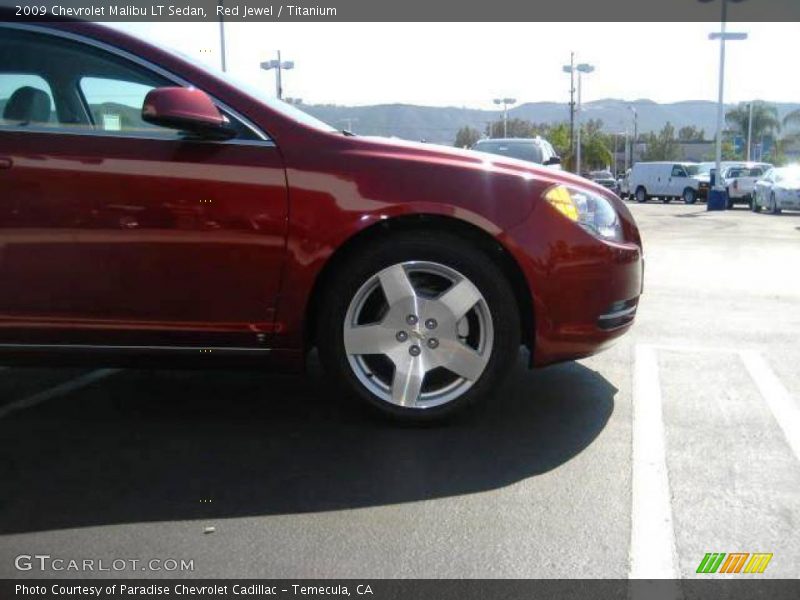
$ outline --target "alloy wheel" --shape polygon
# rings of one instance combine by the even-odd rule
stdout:
[[[408,261],[385,268],[366,281],[358,290],[349,304],[344,323],[344,345],[350,367],[363,386],[379,399],[400,407],[422,409],[443,405],[461,396],[478,380],[488,364],[494,344],[494,328],[488,305],[480,290],[466,277],[454,269],[438,263],[425,261]]]

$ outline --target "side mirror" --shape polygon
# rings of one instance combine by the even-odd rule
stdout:
[[[561,157],[556,155],[555,155],[553,156],[552,156],[544,162],[545,167],[546,166],[555,165],[560,165],[561,163]]]
[[[142,109],[142,120],[160,126],[176,129],[202,138],[223,140],[235,137],[236,131],[228,125],[227,119],[221,114],[208,95],[202,91],[195,88],[171,87],[164,87],[151,90],[145,98]]]

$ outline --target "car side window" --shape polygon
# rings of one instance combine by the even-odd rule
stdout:
[[[141,136],[178,139],[183,135],[180,131],[149,123],[140,118],[145,95],[153,88],[178,85],[166,77],[125,58],[88,44],[64,39],[58,36],[0,27],[0,127],[96,133],[120,136]],[[251,129],[232,116],[223,112],[237,133],[236,139],[253,140],[260,139]]]
[[[680,165],[675,165],[674,167],[673,165],[671,176],[674,177],[686,177],[686,173],[682,166],[678,166]]]
[[[170,130],[148,123],[141,118],[141,108],[147,93],[157,86],[131,81],[98,77],[84,77],[80,79],[79,86],[88,106],[95,129],[106,131],[123,131],[134,132],[160,130],[168,134]]]
[[[29,73],[0,73],[0,114],[3,124],[14,125],[26,122],[48,123],[54,120],[54,106],[52,90],[46,81],[38,75]]]

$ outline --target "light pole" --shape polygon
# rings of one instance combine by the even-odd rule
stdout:
[[[353,133],[353,123],[359,122],[359,118],[349,117],[347,118],[340,119],[340,122],[346,123],[346,131]]]
[[[226,55],[225,38],[225,34],[224,21],[222,16],[220,16],[219,26],[220,42],[220,46],[221,68],[224,73],[226,70]],[[224,6],[223,5],[223,0],[217,0],[220,7]]]
[[[624,173],[627,173],[629,166],[629,141],[628,130],[626,129],[624,133],[624,140],[625,142],[623,147]]]
[[[631,143],[630,154],[630,162],[631,168],[635,162],[635,158],[634,154],[637,141],[638,133],[638,112],[635,107],[629,105],[628,108],[633,114],[633,138]]]
[[[516,99],[507,97],[505,98],[498,98],[494,99],[494,104],[498,105],[503,104],[503,124],[504,138],[507,138],[508,134],[507,133],[508,106],[516,103]]]
[[[276,96],[278,99],[282,99],[283,90],[282,85],[282,70],[294,69],[294,61],[281,61],[281,53],[279,49],[277,52],[277,60],[271,60],[262,62],[260,65],[262,69],[267,70],[275,69],[276,73]]]
[[[746,156],[746,161],[750,162],[751,158],[751,150],[752,130],[753,108],[753,100],[749,104],[747,143]]]
[[[592,73],[595,69],[593,66],[586,63],[580,63],[575,68],[578,72],[578,81],[577,120],[577,131],[576,154],[576,174],[581,175],[581,158],[582,114],[582,75]]]
[[[739,3],[745,0],[721,0],[721,28],[719,33],[713,33],[709,34],[709,40],[720,40],[720,51],[719,74],[716,137],[715,166],[716,169],[714,189],[718,191],[724,190],[720,177],[722,153],[722,139],[724,104],[724,81],[725,59],[725,41],[743,40],[747,38],[747,33],[726,33],[727,11],[727,2]],[[706,4],[715,0],[697,0]]]
[[[570,74],[570,101],[569,105],[570,115],[570,154],[574,154],[574,131],[575,109],[574,95],[575,91],[574,78],[575,69],[574,64],[574,52],[571,52],[570,57],[570,64],[562,67],[563,72]]]

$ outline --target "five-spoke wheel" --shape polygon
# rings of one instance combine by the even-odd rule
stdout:
[[[374,245],[367,251],[356,254],[337,273],[328,290],[326,306],[322,306],[318,344],[325,367],[360,396],[386,413],[406,418],[434,418],[451,412],[487,390],[513,362],[520,342],[519,307],[503,271],[483,252],[453,235],[403,234]]]

